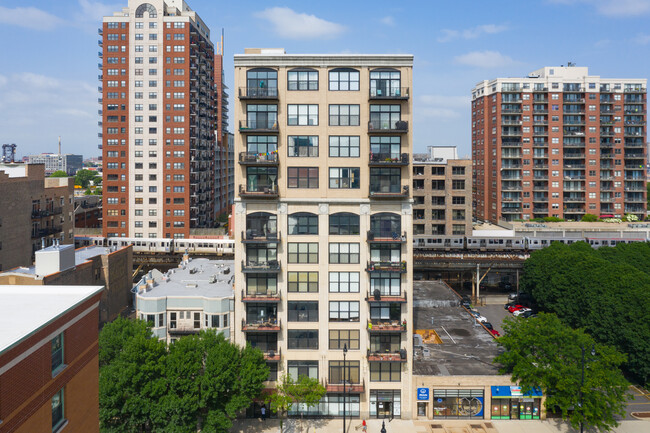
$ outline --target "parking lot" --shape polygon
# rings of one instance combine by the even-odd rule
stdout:
[[[481,306],[475,308],[479,313],[488,319],[488,320],[499,333],[503,335],[503,329],[502,324],[503,320],[507,317],[512,317],[511,313],[504,309],[503,304],[493,304],[489,305]]]

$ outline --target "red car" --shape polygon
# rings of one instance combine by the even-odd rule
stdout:
[[[523,307],[525,306],[519,304],[515,304],[515,305],[508,307],[508,311],[511,313],[513,313],[515,311],[519,310],[526,307]]]
[[[500,337],[500,333],[496,330],[492,329],[489,331],[491,332],[493,336],[498,337]]]

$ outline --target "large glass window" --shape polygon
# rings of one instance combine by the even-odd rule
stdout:
[[[372,244],[370,251],[370,257],[371,261],[376,262],[391,262],[393,263],[401,261],[401,245],[381,244]]]
[[[352,167],[343,167],[341,168],[329,168],[329,186],[333,189],[360,189],[360,169]]]
[[[359,126],[359,121],[360,105],[329,105],[329,126]]]
[[[359,91],[359,78],[360,76],[359,71],[347,68],[339,68],[329,71],[329,91]]]
[[[329,301],[329,321],[359,321],[359,301]]]
[[[400,351],[401,337],[399,334],[382,334],[378,335],[370,335],[370,351],[377,353],[395,353]]]
[[[265,105],[261,104],[247,104],[247,118],[246,127],[253,129],[273,129],[277,128],[277,105],[273,104],[269,104]]]
[[[277,319],[277,305],[274,303],[246,303],[246,323],[251,324],[258,323],[262,323],[275,322]]]
[[[247,70],[247,83],[246,96],[253,97],[258,97],[277,96],[277,71],[271,69],[261,68],[256,69]]]
[[[399,238],[401,235],[401,219],[400,215],[389,213],[380,213],[371,215],[370,220],[371,231],[375,238]]]
[[[248,245],[246,249],[246,261],[247,265],[252,266],[265,266],[270,265],[277,262],[277,250],[275,247],[271,247],[264,245]]]
[[[401,305],[398,303],[371,303],[370,308],[370,316],[371,320],[400,320],[401,316]]]
[[[385,69],[383,70],[375,70],[370,72],[370,84],[371,96],[382,97],[392,97],[401,96],[401,80],[400,71]]]
[[[329,350],[342,350],[346,344],[349,350],[358,350],[360,346],[360,330],[329,330]]]
[[[288,341],[287,341],[289,349],[318,349],[318,330],[288,330],[287,333],[288,337]]]
[[[371,136],[370,139],[371,160],[376,161],[383,161],[388,158],[393,159],[401,157],[401,137],[397,136]]]
[[[436,403],[433,408],[433,414],[434,418],[472,418],[481,417],[484,412],[484,393],[482,389],[433,389],[433,398]]]
[[[329,157],[360,157],[360,136],[329,136]]]
[[[287,188],[306,188],[317,189],[319,186],[319,167],[288,167],[287,170],[288,177],[287,178]]]
[[[402,188],[401,183],[401,168],[395,168],[379,167],[379,168],[370,168],[370,193],[391,193],[395,194],[400,193]]]
[[[277,216],[266,212],[258,212],[246,215],[246,239],[253,239],[257,237],[270,237],[277,234]]]
[[[288,157],[318,157],[319,153],[318,146],[319,148],[319,143],[318,136],[288,136]]]
[[[55,338],[51,340],[51,370],[53,374],[57,371],[64,366],[64,348],[63,333],[59,333]]]
[[[287,276],[288,284],[288,292],[307,292],[314,293],[318,292],[318,272],[288,272]]]
[[[360,248],[359,243],[329,243],[329,264],[358,264],[360,259]]]
[[[394,273],[372,273],[370,281],[371,293],[373,297],[377,290],[380,296],[400,296],[401,292],[401,278],[400,274]]]
[[[288,235],[307,235],[311,234],[313,235],[318,234],[318,215],[304,212],[300,213],[295,213],[288,216]]]
[[[274,191],[277,187],[277,179],[278,171],[277,167],[247,167],[247,191],[252,192]]]
[[[395,362],[370,362],[370,382],[399,382],[401,379],[401,363]]]
[[[277,333],[246,333],[246,342],[251,346],[259,349],[263,352],[268,353],[272,351],[275,352],[277,351]]]
[[[288,361],[288,374],[294,381],[298,380],[299,376],[305,376],[309,377],[313,379],[319,379],[318,374],[318,361]]]
[[[360,361],[329,361],[329,372],[328,383],[333,384],[341,384],[345,381],[347,383],[356,384],[360,383]]]
[[[247,153],[252,154],[264,154],[268,153],[277,152],[277,145],[278,141],[277,136],[247,136]]]
[[[401,122],[401,105],[370,105],[370,129],[379,130],[394,129],[398,129],[398,122]]]
[[[246,293],[249,295],[273,295],[277,294],[277,276],[274,274],[250,274],[246,276]]]
[[[309,105],[305,104],[298,105],[294,104],[290,104],[287,109],[288,115],[288,126],[297,126],[318,125],[318,104]]]
[[[360,275],[359,272],[329,272],[329,291],[333,293],[358,293],[360,289],[359,283],[360,279]]]
[[[318,243],[288,243],[288,262],[300,264],[301,263],[318,263]]]
[[[329,235],[359,235],[360,228],[359,215],[348,213],[337,213],[329,216]]]
[[[64,390],[63,388],[52,397],[51,403],[52,417],[52,432],[56,431],[65,421],[64,402]]]
[[[318,90],[318,71],[314,70],[306,69],[294,69],[287,72],[288,84],[288,90]]]
[[[288,302],[288,322],[318,322],[319,319],[318,314],[318,302]]]

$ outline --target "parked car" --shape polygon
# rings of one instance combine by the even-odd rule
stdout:
[[[483,325],[489,330],[493,330],[493,325],[489,322],[484,322]]]
[[[465,296],[463,296],[461,300],[461,305],[466,308],[471,308],[471,300],[469,297]]]
[[[487,319],[478,312],[473,310],[471,310],[470,313],[475,319],[482,323],[488,322],[487,321]]]
[[[526,311],[520,314],[519,317],[526,318],[532,317],[536,317],[536,315],[534,311],[530,310],[531,311]]]
[[[511,302],[516,300],[518,296],[517,293],[510,293],[508,296],[508,300],[511,301]]]
[[[509,308],[513,306],[518,305],[518,303],[516,302],[509,302],[504,305],[504,309],[508,310]]]
[[[490,333],[494,336],[496,337],[500,337],[500,333],[496,330],[492,329],[490,329]]]
[[[522,305],[520,304],[516,304],[507,308],[510,313],[514,313],[514,312],[523,308],[526,308]]]
[[[524,307],[525,308],[518,309],[520,310],[515,310],[513,313],[514,316],[519,316],[524,313],[527,312],[531,312],[532,314],[532,309]]]

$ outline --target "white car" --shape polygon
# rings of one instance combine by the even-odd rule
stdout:
[[[514,311],[513,314],[515,316],[519,316],[525,312],[529,311],[533,311],[529,308],[521,308],[521,309]]]
[[[476,320],[482,323],[487,322],[487,319],[478,312],[473,310],[471,310],[470,313]]]

